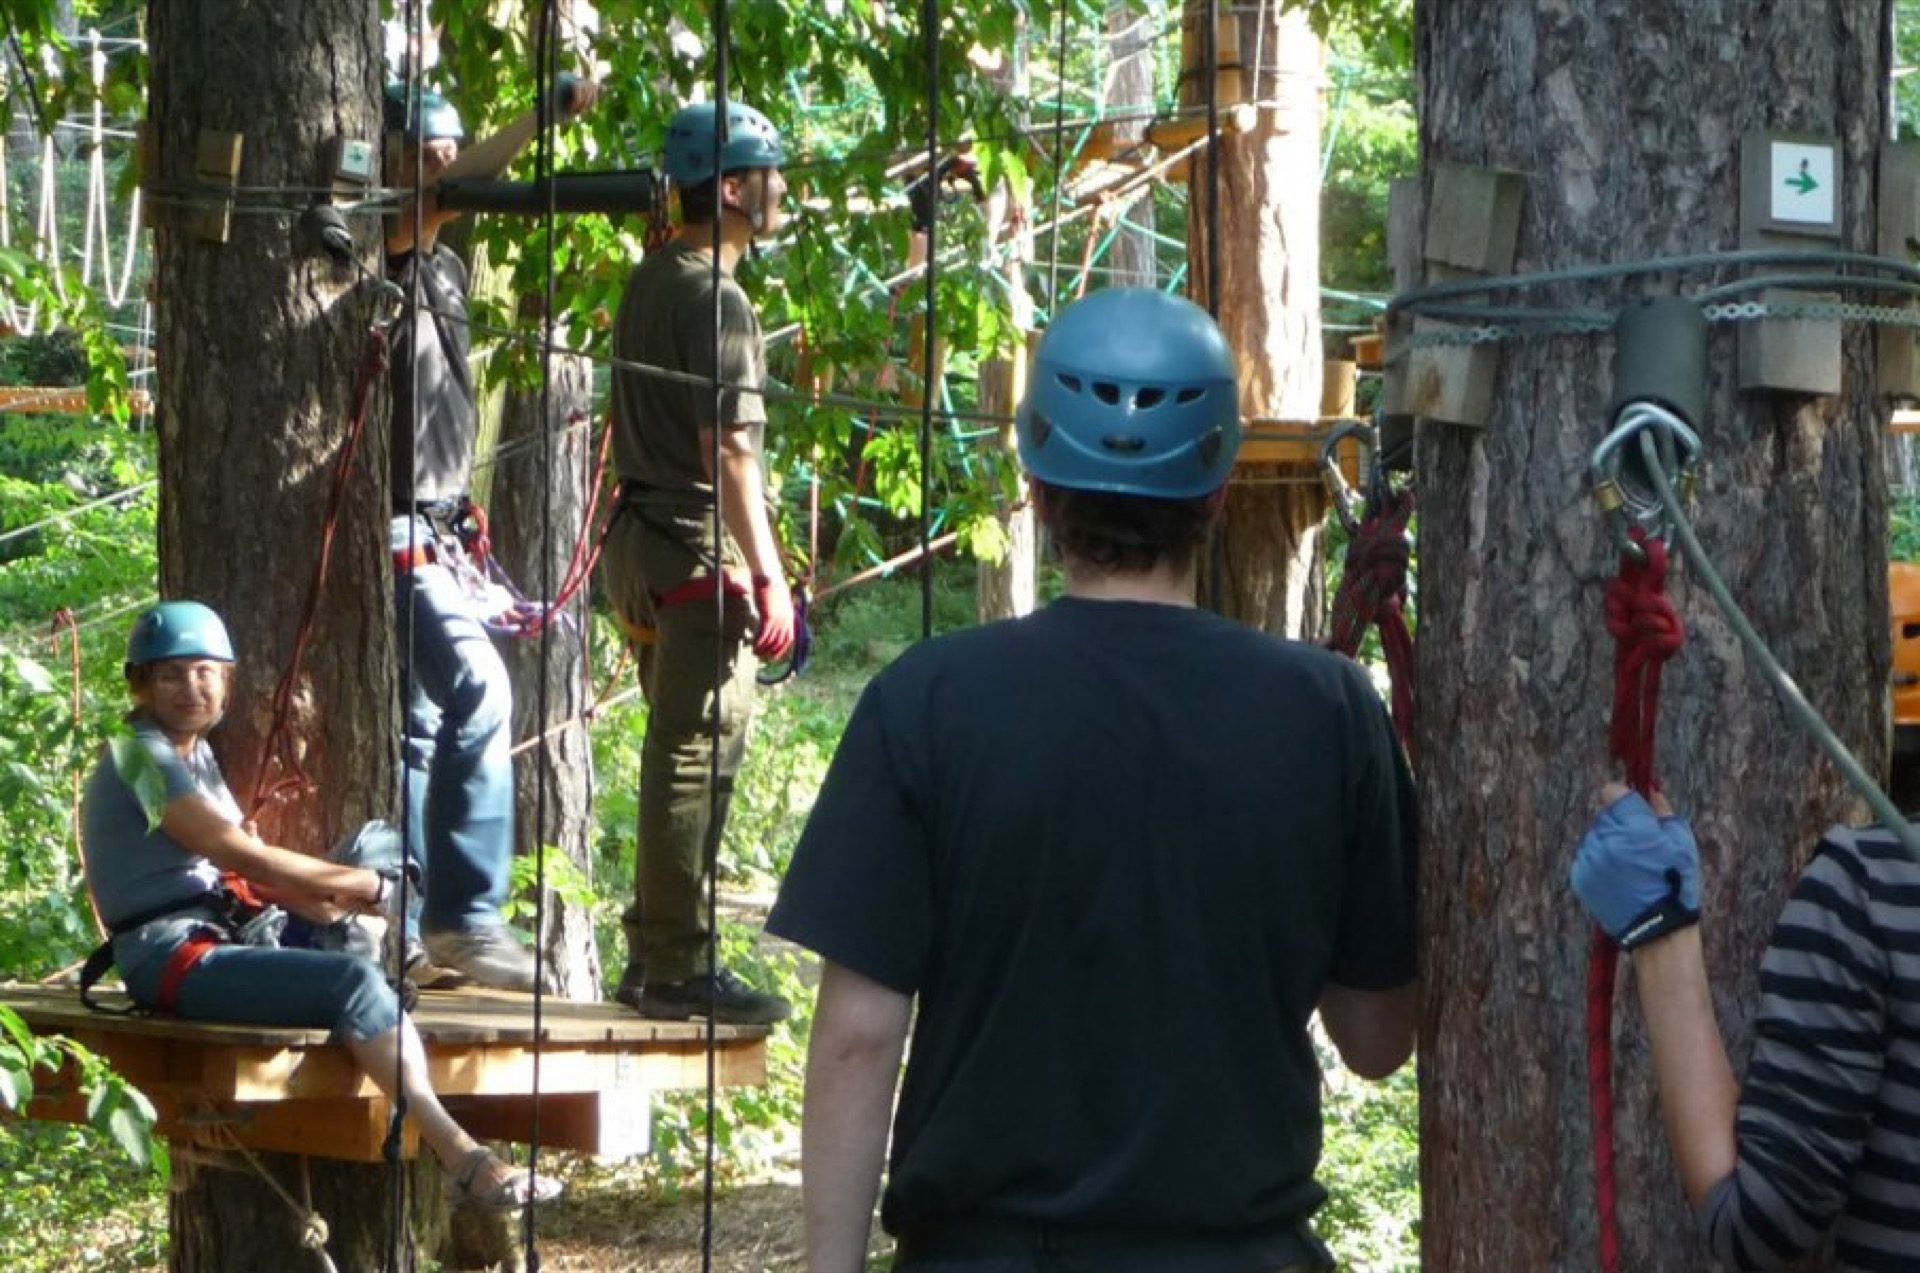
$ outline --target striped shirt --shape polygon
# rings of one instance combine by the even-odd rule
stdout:
[[[1920,868],[1888,831],[1834,829],[1827,834],[1780,920],[1762,966],[1755,1043],[1739,1102],[1737,1168],[1704,1202],[1699,1216],[1713,1254],[1726,1266],[1743,1270],[1780,1268],[1833,1234],[1833,1269],[1863,1273],[1920,1270]]]

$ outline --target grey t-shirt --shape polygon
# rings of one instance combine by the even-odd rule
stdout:
[[[652,489],[649,506],[660,518],[699,536],[708,522],[712,490],[700,452],[699,430],[716,425],[751,429],[755,451],[762,454],[767,409],[759,389],[765,378],[764,349],[759,321],[745,293],[729,274],[720,274],[721,327],[716,374],[729,387],[720,396],[718,415],[713,387],[616,368],[612,380],[613,461],[619,478]],[[614,349],[620,359],[708,378],[716,375],[712,256],[685,244],[672,243],[646,256],[631,275],[618,312]]]
[[[205,858],[189,852],[156,825],[166,805],[184,796],[201,795],[237,824],[242,818],[210,748],[201,740],[184,758],[153,722],[135,718],[130,749],[139,751],[134,764],[155,777],[150,786],[135,776],[146,796],[145,804],[116,761],[111,747],[105,748],[87,783],[83,805],[83,853],[88,881],[101,921],[112,927],[141,912],[217,889],[221,872]],[[144,927],[140,935],[157,939],[150,944],[171,948],[174,935],[146,930],[171,927],[164,922]],[[128,971],[128,952],[117,946],[123,973]],[[190,928],[185,915],[176,923]]]
[[[473,463],[478,414],[469,358],[471,337],[467,320],[468,275],[465,266],[450,249],[438,248],[427,254],[407,253],[388,258],[389,277],[411,297],[416,263],[420,264],[420,308],[411,325],[403,317],[393,326],[390,380],[392,397],[391,466],[393,500],[397,506],[407,504],[409,453],[411,457],[412,499],[421,502],[467,495]],[[418,416],[411,429],[406,426],[415,408],[415,379],[418,383]]]

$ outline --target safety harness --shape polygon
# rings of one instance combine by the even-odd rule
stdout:
[[[752,588],[735,573],[728,572],[713,557],[695,548],[702,572],[651,598],[656,610],[701,603],[711,604],[718,592],[735,601],[752,603]],[[794,643],[786,662],[761,669],[756,678],[760,685],[773,686],[805,671],[810,661],[813,640],[809,622],[810,601],[807,586],[789,570],[789,587],[793,600],[795,619]],[[652,501],[673,494],[628,478],[619,484],[618,500],[607,529],[622,516],[631,514],[657,533],[685,541],[651,509]],[[627,636],[638,645],[651,645],[657,637],[653,630],[622,624]]]
[[[89,954],[79,975],[79,995],[83,1004],[92,1011],[116,1015],[129,1015],[150,1009],[165,1013],[176,1012],[179,992],[188,975],[214,950],[226,944],[276,946],[287,917],[283,911],[262,901],[244,878],[230,874],[222,877],[221,886],[141,910],[111,925],[109,937]],[[93,998],[93,988],[115,964],[114,940],[156,921],[191,912],[204,912],[205,918],[170,956],[161,973],[154,1003],[115,1009]]]

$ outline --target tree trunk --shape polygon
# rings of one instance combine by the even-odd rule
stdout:
[[[371,140],[378,136],[382,54],[375,7],[360,0],[306,0],[305,4],[152,4],[148,182],[174,193],[155,219],[156,319],[161,332],[158,396],[160,573],[163,595],[203,599],[226,616],[239,656],[232,711],[214,740],[237,798],[249,804],[270,722],[272,688],[290,658],[320,544],[328,486],[347,431],[354,380],[374,315],[372,291],[295,239],[293,214],[235,213],[224,245],[195,237],[196,207],[180,206],[196,183],[196,149],[206,132],[245,134],[239,185],[304,190],[326,183],[325,145],[335,133]],[[264,835],[299,850],[319,850],[367,815],[393,813],[396,782],[396,690],[392,675],[385,438],[376,426],[365,440],[334,541],[332,569],[294,700],[293,734],[316,790],[262,813]],[[194,1172],[171,1197],[172,1268],[185,1269],[304,1267],[286,1209],[250,1173]],[[388,1173],[379,1167],[315,1163],[315,1200],[341,1239],[342,1267],[378,1267],[351,1254],[386,1241]],[[353,225],[370,264],[379,227],[366,217]],[[374,382],[374,410],[384,419],[385,383]]]
[[[538,390],[510,389],[505,396],[492,488],[495,553],[509,574],[529,596],[544,597],[559,588],[574,549],[589,492],[595,458],[591,420],[591,368],[583,357],[555,354],[548,413],[543,421]],[[588,726],[577,719],[592,701],[586,642],[592,620],[584,591],[568,609],[569,621],[551,629],[546,638],[515,641],[505,652],[514,688],[514,739],[528,742],[553,729],[544,748],[532,744],[516,761],[518,854],[531,854],[542,844],[555,846],[589,883],[592,878],[592,757]],[[571,1000],[596,1001],[600,998],[600,964],[590,910],[570,902],[550,885],[545,907],[545,957],[556,992]],[[541,700],[542,649],[546,650],[544,713]],[[543,444],[542,429],[553,431]]]
[[[175,201],[155,217],[156,321],[165,336],[159,351],[159,556],[163,595],[202,599],[226,616],[239,656],[232,711],[214,739],[230,784],[245,807],[258,775],[275,682],[289,662],[320,546],[327,491],[348,428],[356,373],[375,314],[372,291],[296,240],[293,215],[233,214],[227,244],[205,242],[192,233],[196,209]],[[196,146],[207,132],[244,133],[240,186],[310,188],[323,183],[325,144],[337,132],[371,139],[378,131],[381,45],[373,10],[359,0],[317,0],[298,6],[221,4],[153,5],[149,139],[158,159],[154,183],[176,191],[194,187]],[[370,429],[337,526],[331,570],[294,701],[293,734],[316,790],[263,812],[263,831],[272,841],[308,851],[326,847],[349,825],[390,808],[396,770],[390,624],[385,439]],[[371,258],[378,226],[360,217],[353,225]],[[374,383],[374,408],[383,417],[384,382]]]
[[[251,1161],[237,1153],[212,1156],[183,1150],[174,1161],[175,1181],[169,1220],[170,1268],[181,1273],[223,1273],[227,1271],[318,1268],[317,1259],[303,1243],[304,1216],[287,1202],[287,1198],[313,1210],[326,1225],[325,1250],[338,1270],[374,1270],[390,1267],[394,1175],[389,1167],[257,1152]],[[438,1249],[448,1233],[449,1217],[437,1161],[424,1154],[406,1166],[404,1180],[411,1226],[398,1267],[410,1267],[405,1251]],[[278,1189],[262,1178],[269,1173]]]
[[[1424,1269],[1591,1270],[1597,1249],[1582,1021],[1588,929],[1566,887],[1566,867],[1604,779],[1613,649],[1602,622],[1602,590],[1618,563],[1583,487],[1589,454],[1606,429],[1612,341],[1581,336],[1505,344],[1491,425],[1479,431],[1423,423],[1419,435],[1423,1002],[1420,1050]],[[1427,3],[1416,10],[1424,162],[1455,160],[1527,173],[1517,270],[1530,271],[1738,246],[1738,141],[1748,129],[1796,130],[1841,138],[1843,250],[1873,252],[1875,147],[1883,133],[1885,4],[1848,0],[1763,7],[1720,0],[1666,8],[1496,0],[1495,4]],[[1733,392],[1734,332],[1715,328],[1696,525],[1734,592],[1806,694],[1873,770],[1884,757],[1886,493],[1870,331],[1847,328],[1843,395],[1765,399]],[[1675,805],[1692,813],[1704,863],[1707,955],[1737,1069],[1746,1055],[1759,954],[1817,831],[1859,811],[1834,770],[1787,717],[1685,563],[1669,579],[1690,643],[1665,673],[1658,770]],[[1651,1272],[1707,1268],[1663,1141],[1629,973],[1617,998],[1616,1090],[1622,1268]],[[1563,288],[1552,305],[1615,306],[1622,290]]]
[[[1104,106],[1107,114],[1138,117],[1118,119],[1113,124],[1116,154],[1142,139],[1155,102],[1154,83],[1155,18],[1145,7],[1118,0],[1107,8],[1107,75],[1104,87]],[[1149,183],[1143,193],[1121,211],[1124,218],[1107,258],[1111,272],[1108,279],[1111,286],[1158,287],[1157,248],[1153,235],[1156,227],[1154,193],[1158,183]]]
[[[1318,417],[1323,359],[1319,320],[1319,148],[1324,50],[1304,14],[1264,5],[1244,11],[1240,45],[1250,64],[1257,47],[1263,63],[1248,78],[1250,97],[1275,104],[1261,109],[1251,132],[1223,135],[1219,144],[1220,325],[1239,357],[1244,418],[1306,420]],[[1238,469],[1206,568],[1206,592],[1219,612],[1267,631],[1309,639],[1321,631],[1324,589],[1320,545],[1327,500],[1311,465],[1248,465]],[[1189,260],[1192,296],[1204,306],[1210,287],[1208,241],[1214,223],[1208,158],[1203,148],[1190,166]]]
[[[1000,428],[999,449],[992,458],[1007,478],[1000,491],[1006,502],[997,514],[1006,550],[1000,561],[979,560],[976,572],[976,610],[981,623],[1031,614],[1036,605],[1040,534],[1024,476],[1020,472],[1012,416],[1025,390],[1026,351],[1021,348],[1008,357],[983,360],[979,370],[980,411],[1007,418]],[[1003,268],[1014,328],[1024,336],[1034,325],[1033,305],[1026,288],[1026,273],[1034,258],[1032,231],[1008,184],[1003,181],[989,194],[987,243],[1011,246]],[[1016,102],[1025,98],[1028,81],[1023,37],[1017,36],[999,84]]]

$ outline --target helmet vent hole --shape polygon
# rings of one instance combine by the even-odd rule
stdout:
[[[1176,396],[1176,403],[1180,405],[1188,404],[1204,397],[1207,391],[1204,387],[1190,386],[1179,390]]]
[[[1100,401],[1108,405],[1118,405],[1121,397],[1119,386],[1111,382],[1097,381],[1092,385],[1094,396]]]
[[[1158,387],[1148,387],[1138,390],[1135,395],[1134,404],[1136,409],[1143,410],[1154,408],[1164,401],[1166,397],[1166,391]]]
[[[1030,434],[1033,444],[1036,448],[1045,446],[1052,432],[1052,426],[1048,418],[1037,412],[1031,414]]]
[[[1061,384],[1073,393],[1079,393],[1083,391],[1082,381],[1077,377],[1063,373],[1058,373],[1057,378]]]
[[[1124,454],[1137,454],[1145,449],[1145,440],[1141,437],[1129,435],[1108,435],[1102,438],[1102,445],[1108,450]]]

